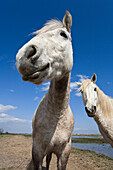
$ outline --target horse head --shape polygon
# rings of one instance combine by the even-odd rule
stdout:
[[[39,30],[35,32],[36,36],[33,38],[21,48],[18,52],[16,56],[16,65],[19,72],[22,76],[23,81],[29,81],[35,84],[40,84],[46,80],[52,79],[55,78],[59,79],[66,75],[66,73],[71,71],[73,64],[73,54],[70,31],[72,23],[72,19],[71,15],[67,10],[66,13],[63,19],[63,23],[57,20],[51,20],[45,24],[45,26]]]

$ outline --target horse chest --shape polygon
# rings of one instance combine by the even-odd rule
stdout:
[[[70,139],[73,127],[73,119],[72,119],[70,114],[66,112],[59,120],[57,117],[57,116],[49,114],[50,113],[44,112],[43,111],[43,116],[39,116],[36,120],[35,122],[36,126],[35,125],[36,129],[37,133],[38,131],[37,135],[42,139],[40,140],[47,145],[50,145],[52,147],[62,144],[69,141],[69,139]]]
[[[62,127],[64,126],[60,126],[58,125],[55,129],[55,131],[53,131],[53,135],[51,137],[49,142],[48,143],[49,148],[48,146],[48,148],[54,151],[55,150],[61,150],[62,147],[67,143],[68,143],[71,137],[71,134],[69,128],[68,130],[68,125],[66,129],[66,126]],[[47,141],[46,140],[46,136],[45,139],[46,143]]]
[[[60,143],[64,143],[69,140],[69,139],[71,135],[69,125],[66,125],[66,122],[63,126],[63,123],[62,125],[59,123],[56,128],[54,132],[54,136],[53,134],[51,141],[51,144],[54,144],[52,145],[56,144],[56,145]]]

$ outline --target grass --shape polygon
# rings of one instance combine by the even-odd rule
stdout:
[[[72,138],[72,143],[93,143],[102,144],[106,143],[102,137],[102,139],[100,138],[101,139],[97,138],[81,138],[77,137],[79,138]],[[2,133],[1,135],[0,133],[0,138],[4,136],[17,135],[22,135],[26,137],[32,137],[32,134],[23,134],[9,133]],[[96,137],[96,135],[91,135],[94,136]],[[88,136],[90,135],[85,135]],[[75,136],[74,134],[73,136]],[[77,136],[79,136],[78,134]]]
[[[98,137],[102,137],[102,135],[100,134],[74,134],[71,136],[89,136]]]
[[[11,133],[8,132],[0,134],[0,136],[3,135],[21,135],[28,136],[32,136],[32,134],[28,134],[20,133]],[[71,136],[88,136],[101,137],[103,135],[99,134],[74,134]]]
[[[93,163],[96,165],[94,166],[105,170],[113,170],[113,159],[103,154],[100,154],[93,151],[79,149],[73,148],[71,150],[71,153],[75,154],[76,156],[77,157],[84,160],[84,157],[86,157],[87,161],[90,161],[91,159],[91,163],[93,160]]]
[[[0,138],[4,136],[5,135],[0,134]]]
[[[82,154],[86,155],[84,156],[95,157],[94,159],[100,160],[98,159],[101,158],[105,160],[113,160],[113,159],[103,154],[100,154],[93,151],[85,150],[74,148],[72,148],[71,151],[71,153],[80,154],[84,155]]]
[[[18,133],[20,134],[16,133],[7,133],[9,132],[0,134],[0,137],[2,137],[6,135],[19,135],[28,136],[32,136],[32,134],[28,134]]]
[[[32,134],[25,134],[22,136],[28,137],[32,137]]]
[[[106,143],[104,139],[102,138],[103,139],[95,138],[77,138],[73,139],[72,137],[72,143],[93,143],[102,144]]]
[[[79,138],[72,138],[72,143],[93,143],[102,144],[106,143],[104,139],[102,138],[103,139],[99,138],[81,138],[77,137]],[[17,135],[22,135],[26,137],[32,137],[32,134],[23,134],[9,133],[2,133],[1,135],[0,133],[0,138],[4,136]],[[75,136],[74,134],[73,136]],[[93,136],[95,136],[94,134]],[[89,135],[88,134],[88,136],[89,136]],[[90,134],[90,136],[91,136],[91,135]]]

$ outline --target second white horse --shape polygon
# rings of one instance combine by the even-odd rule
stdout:
[[[85,109],[89,117],[93,117],[97,124],[101,133],[106,141],[111,144],[112,148],[113,146],[113,99],[103,93],[95,83],[97,78],[96,79],[96,74],[93,74],[92,78],[91,79],[87,79],[85,80],[81,83],[77,83],[79,86],[80,87],[79,90],[82,94],[83,102],[85,106]]]

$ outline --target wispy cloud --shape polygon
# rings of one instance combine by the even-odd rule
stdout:
[[[8,105],[4,105],[0,104],[0,112],[8,112],[6,111],[17,109],[17,107],[16,106]]]
[[[41,90],[43,91],[47,91],[49,89],[50,83],[51,82],[47,82],[42,84],[43,86]]]
[[[75,92],[75,95],[78,97],[82,96],[81,95],[81,93],[79,92]]]
[[[16,69],[15,60],[16,59],[14,59],[6,61],[10,64],[10,66],[14,71]]]
[[[74,128],[75,131],[84,130],[86,131],[90,129],[86,128],[82,128],[76,127],[78,128]]]
[[[99,130],[94,128],[94,126],[90,127],[86,127],[88,128],[82,127],[75,127],[73,131],[73,134],[99,134],[100,133]]]
[[[77,75],[76,76],[77,80],[74,82],[72,82],[70,83],[70,87],[71,91],[70,89],[71,92],[74,91],[76,96],[79,97],[81,96],[81,94],[78,90],[77,92],[78,86],[76,83],[76,81],[78,82],[82,82],[84,80],[88,78],[88,76],[79,74]]]
[[[78,88],[76,82],[70,82],[70,88],[71,90],[69,91],[76,90]]]
[[[74,127],[73,134],[81,134],[81,131],[83,135],[85,133],[86,134],[88,130],[89,132],[89,129],[87,128],[78,127]]]
[[[111,82],[107,82],[108,85],[111,85],[113,83]]]
[[[31,133],[32,131],[32,124],[31,122],[33,121],[29,120],[26,120],[15,117],[4,113],[1,113],[0,116],[0,127],[3,128],[4,132],[19,133]]]
[[[17,118],[4,113],[1,113],[0,116],[0,122],[6,122],[11,121],[24,122],[31,122],[31,120],[26,120]]]
[[[79,78],[78,82],[81,82],[88,78],[89,76],[78,74],[79,75],[75,75]]]
[[[34,99],[34,101],[37,101],[39,98],[37,95]]]
[[[15,91],[12,89],[9,91],[12,93]]]
[[[42,85],[38,87],[39,86],[35,87],[35,91],[37,95],[38,94],[40,90],[41,91],[48,91],[50,84],[49,80],[48,82],[42,83]]]

